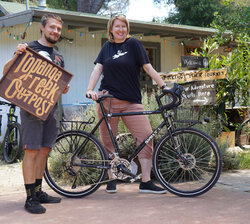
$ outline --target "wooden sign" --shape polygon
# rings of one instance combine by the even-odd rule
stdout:
[[[17,58],[11,66],[7,73],[0,81],[0,96],[16,105],[37,117],[44,121],[46,120],[51,111],[73,76],[73,75],[69,73],[59,66],[53,63],[33,50],[27,47],[26,52],[18,56]]]
[[[187,105],[187,104],[192,106],[211,105],[217,104],[216,103],[216,92],[215,81],[193,81],[195,82],[186,83],[182,85],[184,88],[185,89],[184,94],[183,93],[185,99],[184,100],[183,106]]]
[[[207,57],[190,56],[189,56],[181,56],[181,63],[182,67],[197,68],[208,68],[209,64],[209,58]]]
[[[185,71],[171,72],[166,74],[164,73],[160,73],[160,75],[164,82],[175,82],[179,83],[204,80],[224,79],[226,78],[227,70],[225,69],[216,69],[214,70],[193,70]]]

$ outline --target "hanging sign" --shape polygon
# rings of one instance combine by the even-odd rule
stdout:
[[[225,69],[214,69],[212,70],[195,70],[181,71],[165,73],[160,73],[160,75],[164,82],[175,82],[179,83],[204,80],[224,79],[226,78],[227,70]]]
[[[216,104],[216,96],[215,81],[213,80],[209,80],[211,81],[196,81],[188,83],[183,84],[182,86],[183,86],[185,90],[183,94],[184,96],[184,100],[183,104],[184,106],[188,104],[188,105],[195,106],[208,105],[212,105]]]
[[[0,81],[0,96],[39,118],[42,120],[46,120],[51,111],[73,76],[73,75],[69,73],[59,66],[53,63],[33,50],[27,47],[25,52],[18,56],[11,66],[7,73],[4,75]]]
[[[182,67],[197,68],[208,68],[209,66],[209,58],[207,57],[190,56],[189,56],[181,56],[181,65]]]

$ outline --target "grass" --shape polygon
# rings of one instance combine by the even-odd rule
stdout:
[[[243,151],[245,152],[239,154],[240,163],[239,164],[239,169],[250,169],[250,150],[246,151]]]

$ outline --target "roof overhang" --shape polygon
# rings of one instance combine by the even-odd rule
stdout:
[[[86,13],[69,11],[64,10],[50,9],[47,8],[43,9],[34,8],[32,9],[13,14],[10,14],[0,17],[0,25],[11,26],[24,23],[27,23],[31,21],[35,22],[35,21],[39,22],[44,13],[51,13],[59,15],[63,19],[64,23],[71,29],[81,28],[84,27],[88,29],[88,31],[93,32],[102,30],[105,31],[109,17]],[[134,20],[130,20],[130,34],[141,34],[147,36],[152,35],[158,35],[161,37],[174,37],[178,39],[190,37],[195,37],[195,39],[199,38],[199,37],[203,38],[209,36],[214,35],[216,31],[215,29],[209,28],[190,26],[171,24],[160,23],[139,21]]]
[[[34,12],[33,10],[26,10],[28,11],[23,11],[18,13],[12,14],[8,14],[4,16],[0,17],[0,26],[4,26],[3,25],[6,27],[12,26],[20,24],[28,23],[28,22],[32,21],[32,19]]]

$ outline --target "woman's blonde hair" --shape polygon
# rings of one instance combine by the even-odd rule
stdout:
[[[117,19],[125,23],[127,28],[127,35],[126,39],[132,37],[129,35],[130,29],[129,21],[127,20],[125,15],[120,14],[118,15],[112,16],[109,21],[107,25],[107,32],[108,40],[112,43],[116,42],[114,41],[114,37],[111,31],[114,23],[116,19]]]

